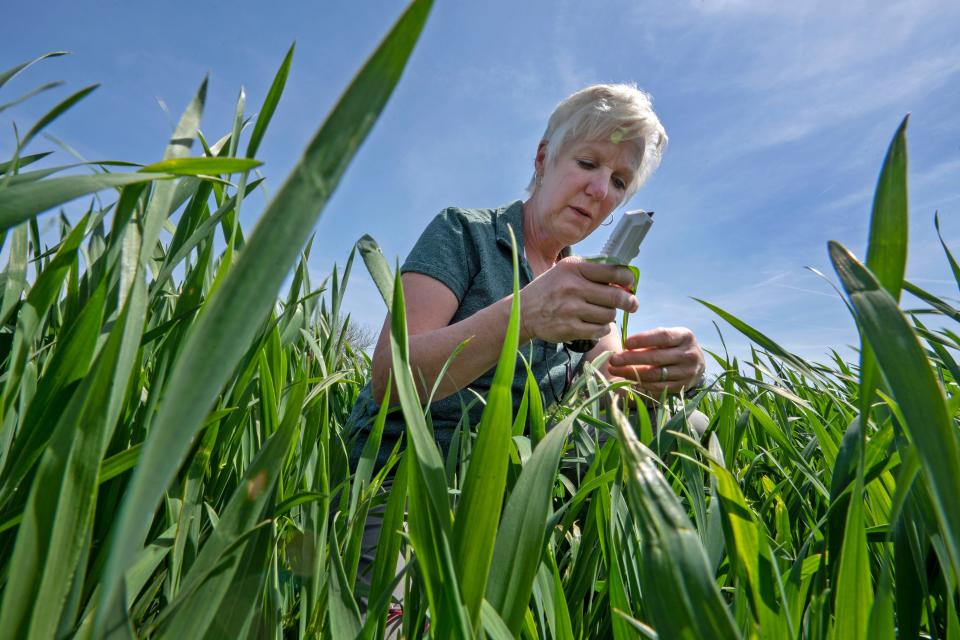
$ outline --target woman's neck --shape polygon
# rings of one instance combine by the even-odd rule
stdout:
[[[537,212],[535,197],[532,197],[523,203],[523,223],[524,245],[526,256],[535,277],[539,275],[554,265],[557,261],[561,252],[565,245],[546,234],[539,223]]]

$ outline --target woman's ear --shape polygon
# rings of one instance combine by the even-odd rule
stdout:
[[[547,140],[541,140],[538,145],[535,161],[535,172],[539,175],[543,175],[546,161]]]

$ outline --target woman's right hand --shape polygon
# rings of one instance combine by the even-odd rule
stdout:
[[[633,276],[629,269],[619,266],[589,262],[577,257],[569,257],[561,260],[521,290],[521,341],[527,341],[537,338],[550,342],[559,343],[579,339],[599,339],[608,333],[618,309],[633,312],[639,308],[638,299],[627,290],[633,283]]]

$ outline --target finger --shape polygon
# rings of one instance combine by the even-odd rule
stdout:
[[[627,349],[639,349],[652,347],[659,348],[676,347],[692,340],[693,336],[692,332],[688,329],[684,327],[660,327],[653,329],[629,335],[624,346]]]
[[[578,263],[578,267],[582,276],[594,282],[605,284],[612,284],[628,288],[632,288],[633,284],[633,275],[631,271],[625,267],[616,265],[597,263],[584,261]]]
[[[642,384],[642,389],[645,394],[655,399],[662,395],[663,391],[672,392],[669,383],[652,382]]]
[[[636,311],[639,307],[639,303],[636,297],[627,291],[619,287],[613,286],[592,284],[583,287],[582,293],[584,300],[592,304],[613,309],[621,309],[630,312]]]
[[[586,322],[579,320],[574,322],[573,330],[574,334],[574,339],[585,339],[598,340],[607,335],[610,331],[611,323],[600,323]]]
[[[675,356],[666,349],[643,349],[639,350],[627,350],[614,354],[609,361],[611,366],[637,366],[658,367],[674,362]]]
[[[685,365],[663,366],[639,365],[617,366],[609,365],[608,372],[612,375],[639,383],[646,388],[651,384],[662,384],[668,386],[673,390],[678,391],[682,388],[692,386],[692,379],[700,377],[696,366]]]
[[[604,324],[608,325],[616,320],[616,309],[610,307],[584,303],[577,313],[577,317],[584,322],[592,324]]]
[[[678,347],[670,348],[649,348],[625,350],[613,355],[610,360],[611,365],[623,366],[634,365],[665,366],[675,365],[673,366],[685,365],[698,362],[698,358],[695,353]]]
[[[659,382],[662,374],[660,367],[646,366],[647,365],[635,366],[608,366],[608,372],[612,375],[626,379],[646,386],[647,383]]]

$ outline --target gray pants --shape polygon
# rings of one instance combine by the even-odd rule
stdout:
[[[368,606],[368,600],[372,579],[372,573],[381,534],[386,507],[386,502],[369,510],[364,526],[358,566],[357,589],[363,593],[359,599],[361,614],[365,616]],[[403,580],[394,589],[392,596],[395,603],[388,608],[388,621],[385,639],[399,638],[402,620],[398,612],[402,610],[402,604],[404,593]],[[383,483],[380,490],[381,494],[389,494],[393,487],[393,478],[387,478]],[[397,559],[397,574],[407,566],[402,552]]]

